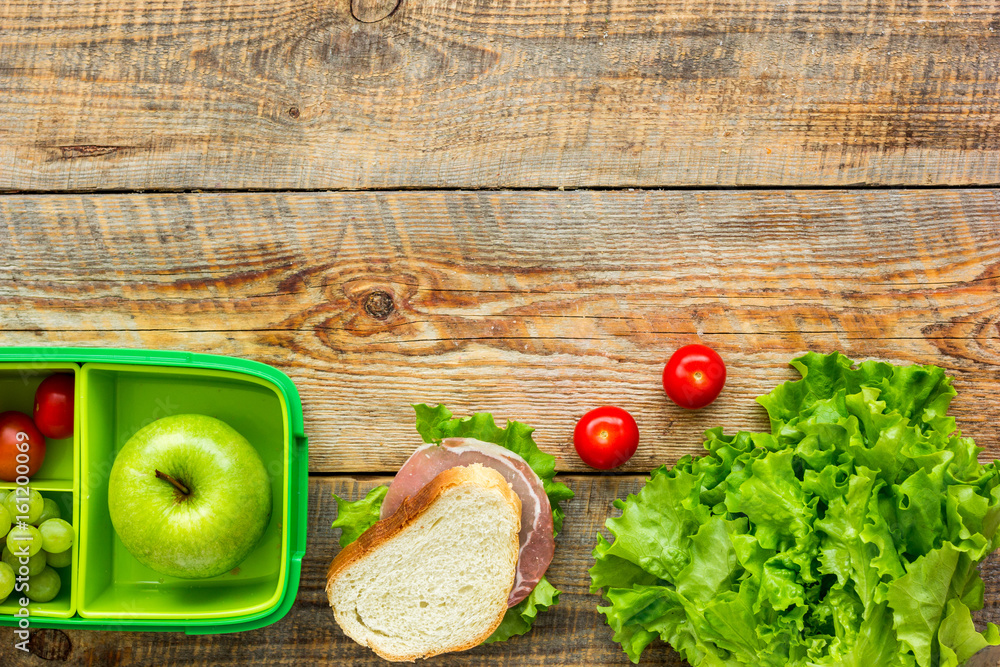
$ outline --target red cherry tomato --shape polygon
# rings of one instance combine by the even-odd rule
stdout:
[[[574,432],[574,445],[579,456],[588,465],[596,469],[607,470],[622,465],[630,459],[637,449],[639,434],[636,422],[628,412],[620,408],[609,406],[604,406],[592,410],[585,414],[576,425]]]
[[[665,367],[662,378],[663,386],[669,398],[680,407],[688,409],[697,409],[712,403],[722,390],[726,379],[726,367],[718,353],[706,346],[698,344],[692,344],[681,347],[673,353]]]
[[[46,444],[43,436],[38,430],[30,417],[18,411],[8,411],[0,414],[0,479],[12,483],[22,474],[28,477],[35,474],[44,461]],[[21,461],[16,458],[22,454]],[[24,466],[19,472],[18,466]]]
[[[34,421],[39,431],[47,438],[58,439],[66,438],[72,436],[74,425],[74,375],[61,373],[49,376],[41,383],[36,391],[34,406]]]

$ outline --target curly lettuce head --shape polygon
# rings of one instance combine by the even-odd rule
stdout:
[[[970,611],[982,608],[984,587],[975,565],[997,547],[1000,499],[996,464],[980,465],[973,440],[961,437],[947,411],[955,392],[942,369],[932,366],[899,366],[870,360],[858,365],[839,353],[822,355],[811,352],[791,362],[803,377],[758,398],[770,416],[771,432],[724,435],[719,428],[706,431],[705,456],[681,458],[673,468],[659,467],[639,493],[615,502],[622,516],[606,521],[614,542],[599,536],[591,575],[593,591],[603,590],[608,606],[598,607],[633,663],[657,636],[670,644],[693,665],[840,665],[957,666],[984,646],[1000,644],[1000,631],[991,623],[982,634],[973,625]]]

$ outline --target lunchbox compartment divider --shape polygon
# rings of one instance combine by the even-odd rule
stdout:
[[[74,400],[74,432],[70,438],[46,440],[46,458],[38,474],[32,476],[28,487],[58,502],[63,513],[62,517],[70,522],[76,531],[70,567],[57,569],[63,584],[59,594],[49,602],[30,602],[27,607],[30,619],[65,619],[75,616],[78,597],[77,563],[79,554],[79,429],[80,401]],[[71,361],[46,359],[15,362],[0,358],[0,411],[16,410],[32,417],[34,396],[38,386],[49,375],[60,372],[72,372],[74,376],[74,395],[79,397],[80,365]],[[20,599],[25,593],[14,590],[0,606],[0,616],[14,614],[21,608]],[[0,482],[0,491],[10,491],[17,486],[16,482]],[[57,468],[58,472],[54,476],[51,471]]]

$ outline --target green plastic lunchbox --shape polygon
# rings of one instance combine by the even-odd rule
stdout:
[[[308,482],[308,454],[300,400],[294,384],[283,372],[262,363],[235,358],[186,352],[115,349],[22,347],[0,349],[0,412],[15,409],[31,416],[35,391],[43,379],[56,372],[75,374],[75,425],[73,435],[63,440],[48,439],[44,464],[30,480],[30,487],[55,500],[77,529],[71,565],[58,570],[63,581],[59,594],[50,602],[28,604],[29,627],[171,631],[199,634],[232,632],[259,628],[279,620],[288,612],[296,596],[305,549]],[[124,547],[112,527],[108,507],[108,478],[118,450],[143,426],[167,415],[185,413],[207,414],[230,424],[258,450],[271,479],[273,504],[269,526],[256,548],[235,570],[210,579],[192,580],[165,576],[140,564]],[[0,606],[0,626],[18,625],[21,595],[15,591]],[[17,484],[0,481],[0,490],[9,491]]]

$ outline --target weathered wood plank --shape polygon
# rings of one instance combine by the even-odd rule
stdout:
[[[559,470],[586,470],[571,446],[572,427],[585,410],[609,402],[634,413],[642,434],[640,449],[626,470],[641,472],[699,449],[702,430],[719,424],[730,430],[767,428],[763,410],[752,399],[795,375],[786,362],[807,349],[945,366],[956,378],[959,395],[952,407],[962,429],[986,448],[985,457],[1000,457],[1000,295],[1000,230],[996,218],[1000,195],[992,191],[690,192],[231,194],[0,197],[0,303],[4,310],[0,344],[73,344],[178,349],[245,356],[274,364],[291,375],[302,393],[314,472],[394,472],[418,444],[410,403],[443,402],[460,414],[482,410],[535,425],[540,446],[556,455]],[[714,405],[693,414],[670,405],[659,386],[662,365],[673,348],[698,339],[719,349],[729,364],[728,388]]]
[[[993,184],[1000,182],[1000,109],[996,104],[1000,57],[996,2],[843,3],[820,0],[578,3],[567,0],[402,0],[246,0],[111,0],[83,5],[52,0],[5,0],[0,12],[0,190],[397,188],[402,187],[537,187],[714,185]]]
[[[297,666],[307,664],[372,666],[387,664],[343,635],[335,623],[324,594],[326,568],[338,549],[335,532],[328,527],[337,514],[331,493],[355,499],[389,478],[313,478],[310,484],[308,549],[303,563],[302,580],[295,606],[283,620],[260,630],[228,635],[190,637],[179,633],[127,633],[66,630],[70,651],[61,643],[67,666],[176,664],[217,666],[257,664]],[[445,666],[554,665],[629,665],[628,660],[611,638],[612,633],[596,610],[600,597],[589,594],[589,570],[596,532],[602,528],[604,520],[613,513],[612,500],[637,491],[645,480],[639,476],[593,475],[562,478],[578,495],[566,505],[567,519],[547,576],[562,592],[558,606],[540,616],[532,633],[497,645],[478,647],[467,652],[434,658],[429,664]],[[986,585],[985,608],[976,614],[977,623],[1000,622],[1000,558],[992,556],[980,567]],[[670,665],[676,667],[686,664],[666,645],[656,642],[644,653],[642,665]],[[15,664],[11,629],[0,628],[0,664]]]
[[[698,449],[702,429],[721,424],[729,429],[765,427],[763,412],[751,399],[792,375],[786,361],[807,349],[842,350],[852,356],[941,364],[956,375],[960,393],[954,407],[963,428],[997,457],[998,396],[1000,243],[995,216],[998,194],[982,192],[779,193],[425,193],[313,195],[23,196],[0,198],[0,244],[8,250],[0,269],[0,301],[5,309],[3,344],[69,343],[175,348],[248,356],[275,364],[290,374],[303,393],[314,471],[394,471],[417,444],[409,403],[441,401],[460,411],[485,410],[534,424],[542,446],[558,455],[560,470],[583,470],[569,443],[574,422],[587,408],[604,403],[620,404],[634,413],[645,437],[630,469],[640,471]],[[699,338],[719,348],[731,367],[724,397],[707,409],[691,414],[667,404],[657,376],[671,348]]]

